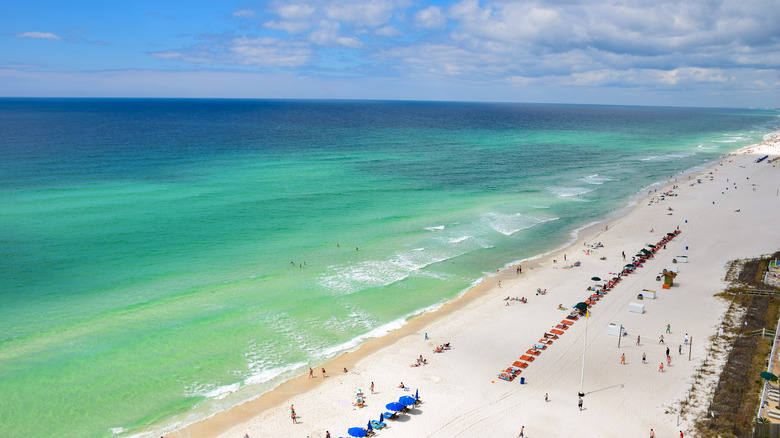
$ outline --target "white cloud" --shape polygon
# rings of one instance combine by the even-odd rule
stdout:
[[[316,44],[323,46],[341,46],[353,48],[359,48],[364,44],[359,40],[352,37],[344,37],[339,35],[340,24],[337,22],[321,21],[318,28],[311,33],[310,40]]]
[[[272,38],[257,38],[241,37],[233,40],[233,46],[230,50],[237,55],[240,63],[266,66],[281,67],[294,67],[303,65],[307,63],[311,54],[311,50],[303,43],[287,42]]]
[[[385,26],[380,28],[376,29],[375,34],[381,36],[394,38],[392,37],[398,37],[404,34],[402,31],[393,26]]]
[[[50,39],[61,40],[62,38],[54,34],[46,32],[24,32],[14,35],[17,37],[23,38],[44,39]]]
[[[272,21],[265,22],[263,26],[271,29],[282,30],[294,35],[301,33],[311,28],[312,24],[307,21],[281,20],[270,20]]]
[[[393,12],[398,5],[395,1],[381,0],[361,0],[357,1],[333,1],[323,7],[328,18],[339,21],[348,22],[358,25],[365,26],[380,26],[388,22],[391,17]]]
[[[240,9],[233,12],[232,16],[235,17],[249,18],[254,17],[256,15],[254,11],[250,9]]]
[[[440,7],[436,6],[429,6],[429,7],[421,10],[414,14],[414,18],[415,22],[418,27],[433,29],[439,29],[446,26],[446,18]]]
[[[309,18],[315,13],[317,9],[316,7],[306,3],[297,3],[285,4],[277,2],[271,9],[279,16],[286,20],[299,20]]]

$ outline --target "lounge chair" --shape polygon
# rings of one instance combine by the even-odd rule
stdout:
[[[536,359],[534,357],[526,355],[524,355],[520,357],[519,360],[523,360],[527,362],[532,362]]]
[[[552,329],[551,332],[552,333],[559,335],[563,335],[565,333],[561,330],[556,329]]]
[[[512,366],[517,367],[523,369],[527,367],[528,365],[528,363],[517,361],[515,361],[512,365]]]
[[[386,423],[382,422],[379,422],[375,420],[373,420],[372,419],[371,424],[374,429],[381,429],[385,427],[386,427]]]
[[[394,420],[397,418],[398,414],[397,412],[386,412],[382,415],[384,415],[385,419]]]
[[[528,349],[526,353],[534,356],[538,356],[542,353],[540,351],[532,349]]]
[[[573,325],[573,321],[567,320],[562,320],[561,323],[567,325]]]

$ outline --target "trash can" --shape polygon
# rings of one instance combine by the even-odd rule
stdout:
[[[523,377],[521,377],[520,382],[520,384],[525,384],[525,378]]]

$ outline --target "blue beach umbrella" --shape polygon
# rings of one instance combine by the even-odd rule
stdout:
[[[415,397],[413,398],[418,399],[419,399],[419,393],[417,388],[415,392]]]
[[[348,434],[351,436],[356,437],[362,437],[366,436],[366,432],[363,428],[357,427],[353,427],[348,430]]]
[[[386,406],[387,409],[393,411],[399,411],[403,409],[403,405],[401,403],[397,402],[390,402],[392,403],[388,403]]]
[[[382,423],[384,421],[384,417],[383,413],[380,413],[379,422],[380,423]]]
[[[413,397],[409,396],[401,396],[399,400],[400,403],[405,406],[409,406],[414,405],[416,401]]]

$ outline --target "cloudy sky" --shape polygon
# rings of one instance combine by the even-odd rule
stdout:
[[[0,30],[0,96],[311,98],[488,101],[735,107],[780,107],[780,8],[776,0],[568,0],[546,1],[465,0],[455,1],[385,0],[285,0],[253,1],[145,0],[121,1],[1,0]]]

